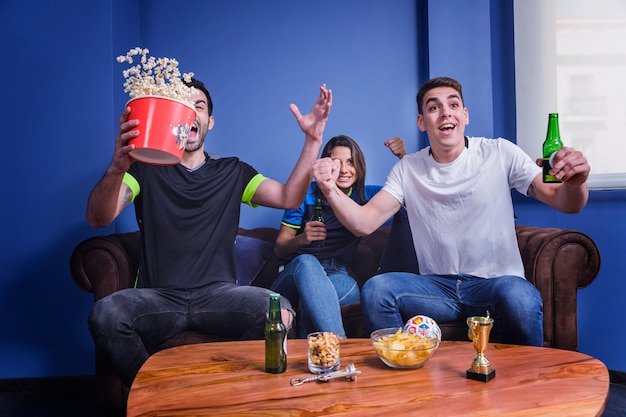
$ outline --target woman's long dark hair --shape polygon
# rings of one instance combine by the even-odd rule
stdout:
[[[355,140],[345,135],[338,135],[329,140],[323,149],[321,157],[330,157],[332,151],[335,147],[340,146],[346,147],[350,149],[352,158],[356,173],[357,178],[352,187],[352,192],[355,193],[359,200],[365,203],[365,193],[364,189],[365,185],[366,167],[365,158],[361,149]],[[318,196],[324,199],[323,194],[318,190]]]

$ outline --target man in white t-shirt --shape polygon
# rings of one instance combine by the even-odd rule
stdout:
[[[404,205],[407,212],[419,267],[419,274],[396,272],[380,274],[367,281],[360,296],[368,330],[390,327],[401,327],[406,320],[417,314],[426,315],[441,323],[463,320],[469,316],[491,314],[502,342],[531,345],[543,345],[543,317],[541,296],[535,287],[524,278],[524,271],[517,243],[510,189],[514,188],[524,195],[533,197],[565,213],[577,213],[585,206],[588,198],[587,179],[591,168],[582,153],[564,146],[556,155],[551,173],[564,182],[559,184],[542,183],[541,168],[516,145],[507,140],[465,137],[464,130],[469,121],[469,112],[464,106],[461,84],[451,78],[441,77],[429,80],[421,88],[417,96],[418,111],[417,122],[419,129],[427,132],[431,146],[406,156],[393,167],[382,190],[363,206],[356,205],[336,187],[337,165],[328,158],[318,160],[314,166],[314,174],[318,184],[341,222],[356,235],[369,235]]]

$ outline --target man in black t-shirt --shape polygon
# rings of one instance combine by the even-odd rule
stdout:
[[[148,356],[147,346],[154,346],[186,329],[199,329],[225,337],[247,339],[262,338],[270,291],[256,286],[237,286],[233,254],[233,249],[239,222],[241,203],[279,208],[297,208],[303,200],[311,180],[312,166],[318,155],[325,126],[332,103],[332,92],[322,85],[318,99],[310,113],[303,115],[293,103],[290,108],[306,138],[298,162],[285,185],[264,177],[252,167],[236,158],[212,158],[204,150],[204,140],[214,124],[210,94],[200,81],[194,79],[190,84],[195,90],[191,96],[197,113],[180,164],[173,166],[157,166],[133,161],[128,154],[135,148],[127,142],[138,135],[138,120],[129,120],[130,108],[126,108],[120,117],[113,158],[104,176],[92,191],[88,199],[87,218],[91,226],[102,227],[111,223],[127,205],[133,201],[142,239],[142,254],[136,287],[116,292],[96,302],[89,316],[89,327],[97,347],[111,362],[128,386]],[[288,301],[282,297],[283,320],[289,327],[293,320],[293,311]]]

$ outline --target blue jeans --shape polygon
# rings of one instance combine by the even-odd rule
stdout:
[[[354,302],[358,302],[360,298],[358,283],[348,275],[347,268],[332,259],[318,260],[314,255],[303,254],[298,256],[288,263],[271,286],[272,289],[290,300],[293,305],[298,308],[298,336],[304,338],[309,333],[317,331],[329,331],[337,333],[341,338],[346,338],[342,320],[340,307]]]
[[[541,296],[536,287],[523,278],[515,276],[504,276],[487,279],[469,276],[425,276],[400,272],[391,272],[372,277],[364,285],[361,296],[363,312],[366,325],[370,331],[381,328],[402,327],[405,321],[416,315],[427,315],[442,324],[457,321],[465,321],[468,316],[485,316],[487,310],[494,319],[494,331],[498,332],[502,343],[506,343],[537,346],[543,346],[543,306]]]
[[[155,347],[184,330],[192,329],[201,330],[226,338],[241,339],[263,339],[266,317],[269,307],[269,298],[270,290],[251,286],[240,286],[230,283],[219,282],[205,288],[193,290],[178,290],[143,288],[139,289],[133,288],[117,291],[97,301],[91,310],[88,321],[89,328],[99,352],[108,359],[126,384],[130,386],[136,374]],[[281,296],[281,308],[292,311],[288,300]]]

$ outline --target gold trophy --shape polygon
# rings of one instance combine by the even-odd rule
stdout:
[[[469,328],[468,335],[478,355],[472,360],[471,368],[466,371],[466,378],[484,382],[488,382],[495,377],[495,369],[491,369],[490,362],[484,355],[486,349],[489,341],[489,335],[492,328],[494,320],[489,315],[488,310],[486,317],[474,316],[468,318],[467,323]]]

